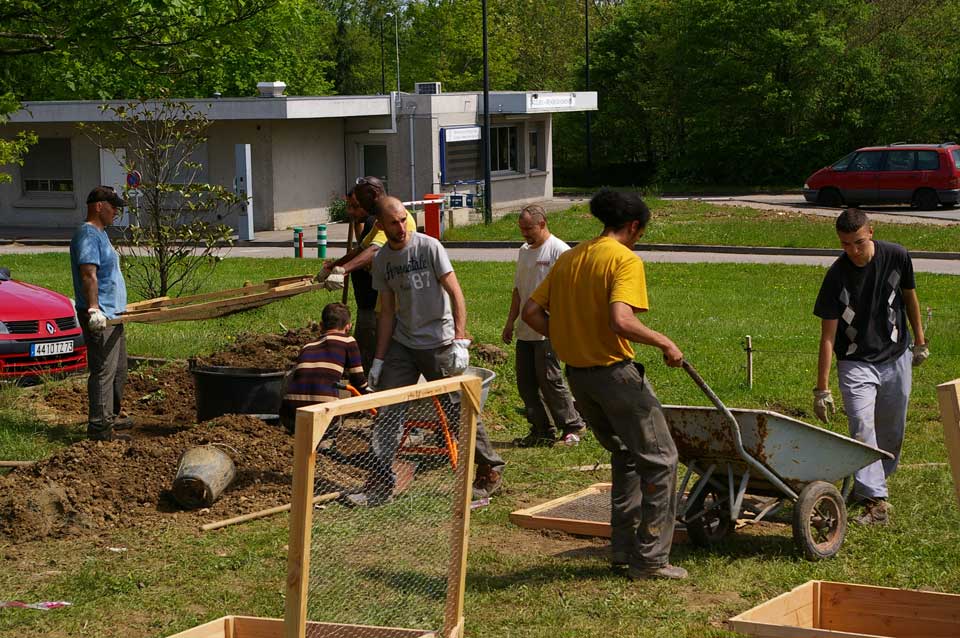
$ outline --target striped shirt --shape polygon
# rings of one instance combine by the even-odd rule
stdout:
[[[346,373],[351,385],[361,392],[367,392],[366,378],[363,371],[359,349],[354,338],[341,332],[327,332],[319,340],[305,345],[299,353],[297,364],[289,381],[284,395],[281,410],[281,417],[292,418],[297,408],[318,403],[340,399],[340,391],[337,387]]]

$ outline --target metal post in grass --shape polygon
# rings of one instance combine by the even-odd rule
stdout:
[[[325,258],[327,253],[327,228],[325,224],[319,224],[317,227],[317,254],[318,258]]]
[[[745,350],[747,354],[747,376],[748,386],[751,390],[754,384],[753,365],[753,357],[752,338],[750,335],[746,335],[745,340]]]

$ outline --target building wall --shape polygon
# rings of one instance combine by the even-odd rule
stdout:
[[[86,213],[85,196],[94,187],[99,184],[99,153],[96,145],[71,124],[38,124],[26,126],[7,123],[4,127],[4,137],[13,139],[20,130],[34,131],[40,138],[65,138],[70,140],[74,189],[72,193],[24,194],[21,167],[14,164],[3,166],[0,170],[11,175],[13,181],[0,183],[0,225],[12,227],[26,227],[71,228],[83,221]]]
[[[344,175],[344,133],[343,120],[339,118],[277,121],[272,124],[273,220],[272,229],[282,229],[299,225],[311,225],[329,220],[328,210],[330,201],[343,193]]]

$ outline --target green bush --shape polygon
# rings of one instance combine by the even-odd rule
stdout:
[[[339,194],[335,194],[328,206],[328,210],[331,222],[346,222],[350,220],[347,213],[347,204],[345,199]]]

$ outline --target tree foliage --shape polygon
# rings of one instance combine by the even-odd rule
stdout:
[[[37,139],[34,134],[22,131],[11,139],[0,137],[0,167],[11,164],[22,164],[22,158],[29,146],[36,143]],[[7,115],[18,109],[19,105],[13,95],[9,94],[0,94],[0,133],[7,120]],[[11,181],[11,175],[0,170],[0,183]]]
[[[122,105],[104,106],[104,110],[116,124],[91,125],[85,128],[92,140],[102,149],[126,149],[124,167],[128,172],[139,171],[143,181],[135,192],[127,190],[126,196],[130,205],[130,225],[125,230],[121,249],[123,267],[129,286],[145,298],[185,295],[195,292],[208,272],[216,265],[218,246],[232,244],[232,229],[218,221],[244,200],[222,186],[207,184],[203,178],[203,167],[197,157],[206,142],[210,122],[200,110],[186,102],[173,100],[141,100]]]

